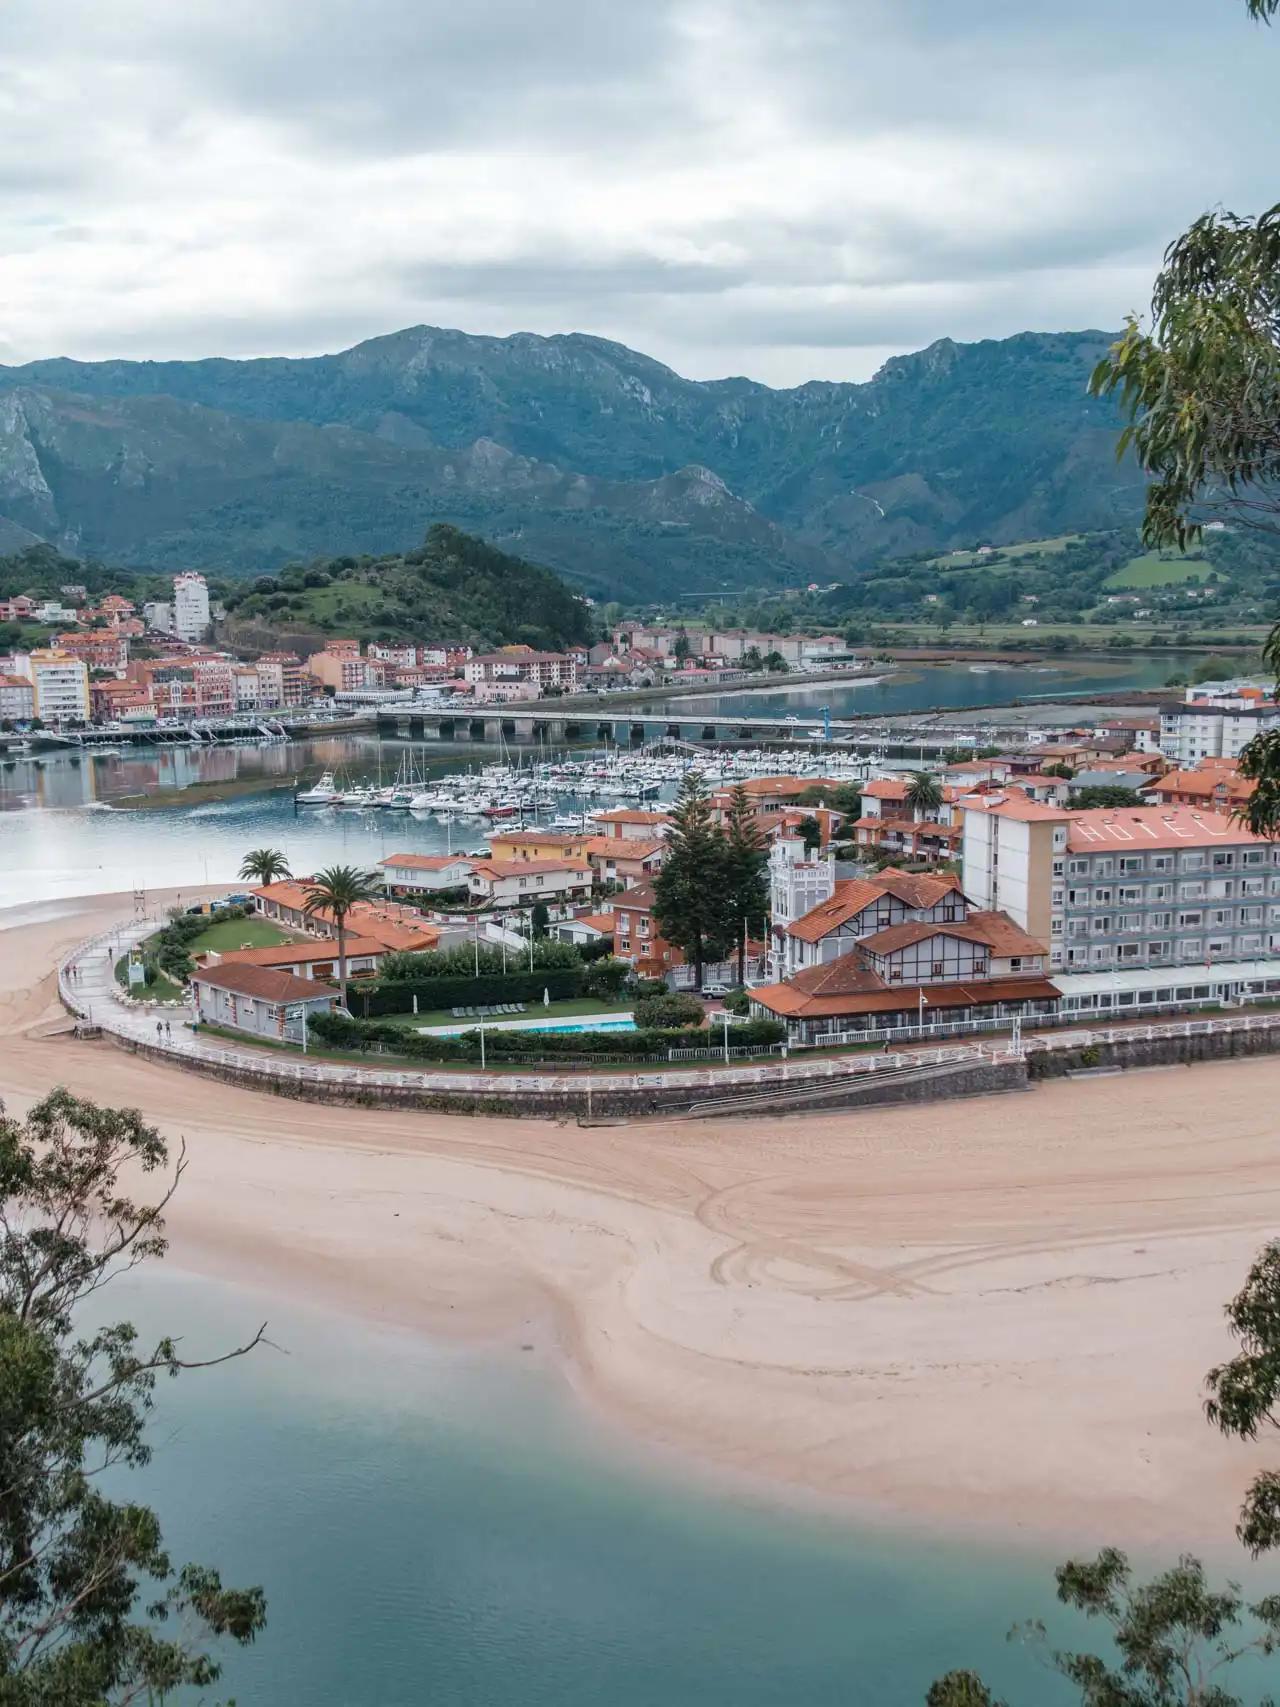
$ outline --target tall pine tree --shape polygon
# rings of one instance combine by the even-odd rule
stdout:
[[[699,775],[687,773],[672,811],[663,865],[655,882],[654,916],[663,935],[680,949],[694,968],[695,984],[701,986],[705,961],[723,958],[733,941],[734,915],[729,886],[728,845],[724,834],[714,820],[706,787]]]
[[[737,956],[737,984],[745,984],[746,938],[751,924],[762,924],[769,911],[768,858],[764,836],[755,818],[750,800],[740,783],[733,789],[726,824],[726,880],[732,908]]]

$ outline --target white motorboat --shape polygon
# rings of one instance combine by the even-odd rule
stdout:
[[[334,803],[338,796],[333,772],[325,771],[315,785],[310,789],[297,793],[294,798],[298,804],[307,804],[328,805]]]

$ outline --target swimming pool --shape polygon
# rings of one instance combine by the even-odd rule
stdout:
[[[633,1031],[637,1028],[631,1014],[619,1015],[606,1015],[584,1016],[580,1019],[550,1022],[524,1022],[522,1029],[544,1033],[582,1033],[606,1031],[611,1032]]]
[[[613,1012],[567,1017],[539,1017],[536,1013],[524,1018],[485,1021],[485,1031],[523,1031],[543,1033],[577,1034],[603,1031],[627,1032],[636,1030],[633,1013],[629,1012]],[[479,1029],[479,1019],[471,1019],[465,1022],[442,1027],[419,1027],[419,1032],[440,1037],[457,1036]]]

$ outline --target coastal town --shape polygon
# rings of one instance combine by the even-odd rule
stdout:
[[[859,661],[839,635],[797,636],[746,630],[722,633],[620,625],[608,639],[555,654],[518,644],[487,652],[448,639],[419,644],[329,637],[312,653],[260,650],[249,656],[211,642],[219,611],[202,574],[186,571],[174,577],[171,598],[138,604],[116,593],[92,602],[84,586],[64,584],[56,601],[22,593],[0,601],[0,623],[47,626],[45,644],[0,654],[0,726],[23,732],[30,728],[140,730],[163,724],[208,724],[247,715],[292,712],[308,706],[371,708],[419,703],[492,706],[627,689],[743,684],[769,672],[813,672]]]
[[[666,1066],[690,1049],[742,1060],[1020,1035],[1074,1025],[1267,1010],[1280,996],[1280,848],[1243,821],[1254,785],[1238,768],[1243,746],[1280,719],[1265,687],[1247,679],[1186,689],[1181,699],[972,758],[957,754],[922,768],[807,750],[795,771],[796,754],[651,749],[533,763],[493,762],[479,771],[414,781],[414,749],[400,748],[400,783],[341,786],[330,773],[295,796],[303,813],[393,813],[397,823],[447,830],[451,851],[417,852],[409,840],[379,857],[347,911],[315,904],[317,876],[284,871],[231,896],[214,947],[183,956],[183,1023],[305,1049],[341,1013],[353,1023],[330,1041],[359,1060],[411,1057],[415,1046],[469,1058],[478,1017],[491,1049],[516,1038],[528,1062],[542,1046],[552,1067],[601,1049]],[[736,923],[691,927],[672,894],[670,861],[690,861],[690,835],[700,824],[710,861],[735,841],[747,854]],[[116,967],[124,1001],[145,1006],[157,968],[145,934]],[[528,1004],[544,990],[534,960],[552,944],[582,973],[540,1016]],[[654,991],[686,1000],[662,1037],[642,1017]],[[236,945],[232,917],[255,920],[270,933]],[[376,1030],[375,1015],[403,1009],[398,1039]],[[435,972],[448,970],[451,1002],[427,1000]],[[710,864],[690,874],[695,889],[720,885]],[[584,984],[607,999],[582,1001]]]
[[[16,0],[4,9],[5,285],[0,340],[0,1707],[1280,1707],[1280,1141],[1280,206],[1274,181],[1280,0],[1054,6],[759,0],[192,4]]]

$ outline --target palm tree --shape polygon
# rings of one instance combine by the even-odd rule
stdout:
[[[239,875],[241,879],[252,880],[264,886],[291,875],[286,858],[279,850],[264,847],[252,850],[246,854],[241,864]]]
[[[905,803],[915,818],[922,819],[939,808],[943,802],[943,789],[935,775],[921,771],[913,774],[904,798]]]
[[[337,933],[340,996],[344,1009],[347,1004],[346,920],[351,908],[358,903],[380,897],[383,885],[378,874],[372,871],[362,871],[352,866],[334,866],[321,871],[305,882],[304,914],[310,917],[326,912],[332,919]]]

